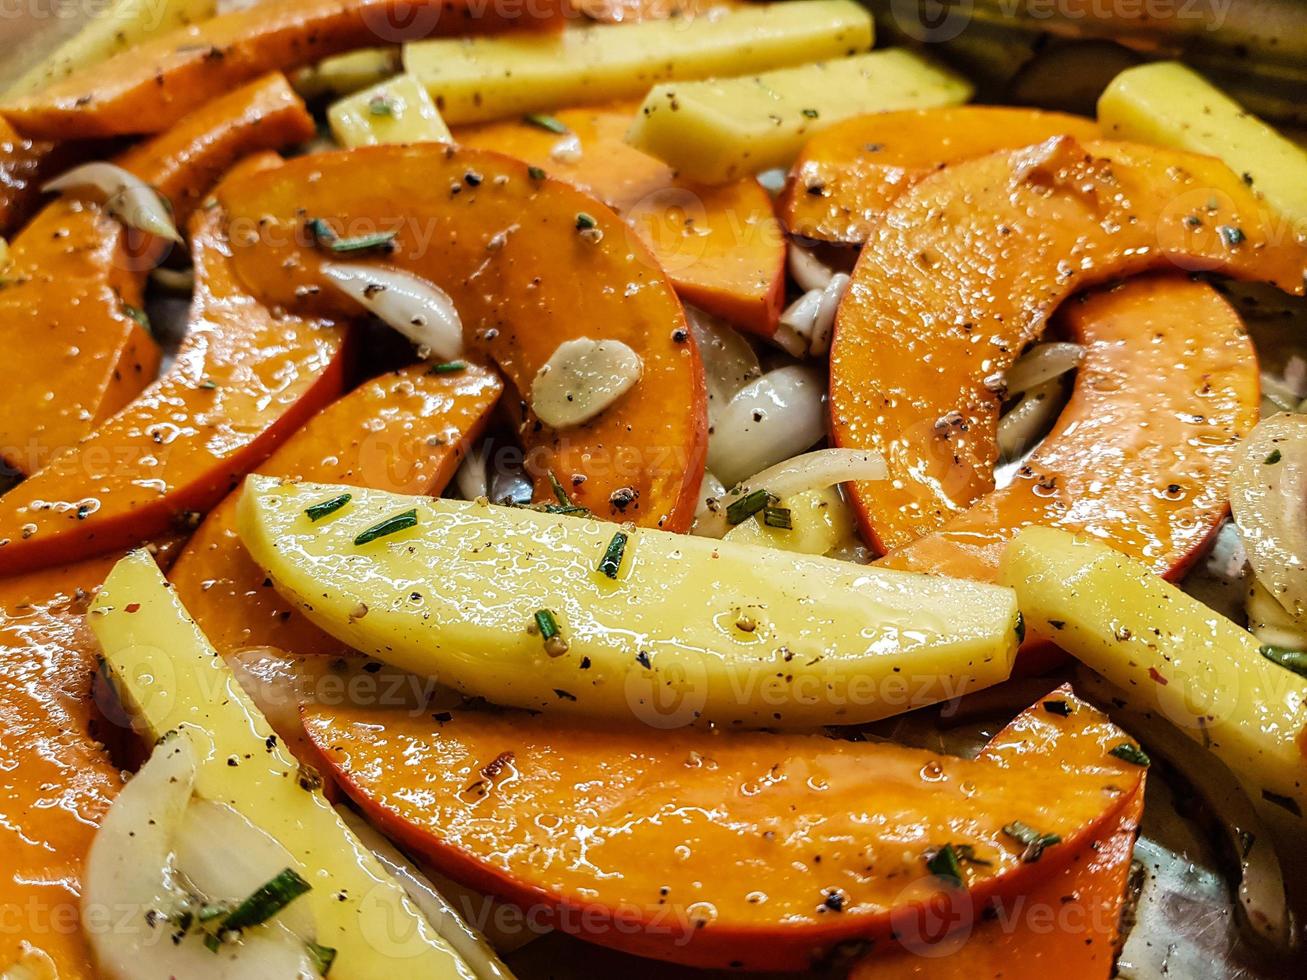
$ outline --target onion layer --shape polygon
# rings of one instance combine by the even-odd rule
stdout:
[[[697,346],[704,366],[710,421],[744,387],[762,374],[757,354],[746,339],[722,320],[688,305],[685,309],[688,324]]]
[[[461,318],[450,296],[433,283],[399,270],[380,266],[346,263],[323,263],[322,274],[340,290],[415,344],[421,357],[445,361],[457,359],[463,352],[463,331]]]
[[[179,243],[183,241],[174,224],[170,209],[162,197],[151,187],[139,178],[120,167],[106,162],[93,162],[76,167],[44,185],[43,192],[61,192],[71,190],[93,190],[99,192],[108,212],[124,224],[164,239]]]
[[[758,471],[807,450],[824,437],[826,424],[825,395],[826,383],[823,375],[810,366],[788,366],[772,371],[741,389],[727,406],[716,415],[709,442],[708,467],[725,485],[730,486]]]
[[[1006,375],[1004,387],[1008,396],[1018,395],[1058,377],[1076,368],[1084,355],[1084,347],[1080,344],[1061,342],[1051,342],[1034,345],[1013,364]]]
[[[1025,392],[1018,403],[1001,417],[997,431],[997,442],[1001,459],[1005,461],[1016,459],[1025,454],[1052,425],[1060,409],[1060,381],[1055,377]]]

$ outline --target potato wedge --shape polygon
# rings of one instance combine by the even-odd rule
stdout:
[[[1193,70],[1177,62],[1156,62],[1134,67],[1120,73],[1104,91],[1098,103],[1099,121],[1107,138],[1134,141],[1219,157],[1244,180],[1286,224],[1285,233],[1307,238],[1307,151],[1263,122]]]
[[[345,507],[314,523],[304,511],[342,491],[322,484],[281,485],[273,478],[250,476],[238,509],[238,530],[253,560],[267,571],[277,589],[326,632],[377,658],[503,705],[622,719],[661,717],[774,727],[855,723],[885,716],[995,683],[1007,677],[1017,642],[1017,612],[1007,589],[906,573],[876,572],[846,563],[631,527],[615,579],[596,569],[620,528],[613,524],[528,510],[359,490]],[[401,514],[408,528],[368,541]],[[536,617],[547,609],[564,642],[549,641],[550,626]]]
[[[867,113],[951,105],[969,100],[973,87],[962,78],[905,49],[886,49],[863,55],[781,69],[761,75],[659,85],[649,92],[627,135],[629,143],[666,162],[686,178],[706,183],[720,183],[775,167],[790,166],[809,136],[838,121]]]
[[[110,573],[89,611],[90,624],[102,647],[108,674],[120,697],[149,736],[156,738],[185,725],[204,751],[196,780],[197,796],[230,805],[281,843],[302,865],[296,870],[313,886],[304,899],[311,905],[319,939],[337,950],[334,970],[354,980],[392,980],[399,975],[459,980],[466,977],[466,966],[409,902],[400,886],[346,827],[311,777],[272,735],[272,729],[185,610],[147,552],[137,551],[120,561]]]
[[[1300,819],[1307,810],[1307,761],[1304,757],[1304,730],[1307,726],[1307,680],[1264,657],[1255,637],[1155,575],[1146,565],[1100,544],[1051,528],[1031,527],[1016,535],[1003,558],[1001,580],[1016,589],[1030,632],[1047,637],[1115,685],[1128,691],[1195,741],[1206,746],[1242,780],[1251,797]]]
[[[560,34],[438,40],[409,44],[404,51],[405,68],[422,79],[449,124],[490,120],[559,107],[643,96],[654,82],[675,79],[697,79],[754,72],[867,50],[873,41],[871,14],[851,0],[800,0],[796,2],[749,5],[710,18],[570,27]]]
[[[403,74],[363,90],[336,102],[328,110],[327,116],[333,134],[338,142],[346,148],[384,143],[453,142],[449,129],[426,91],[413,75]]]

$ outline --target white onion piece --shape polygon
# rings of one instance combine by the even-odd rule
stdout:
[[[1254,578],[1248,590],[1245,608],[1249,629],[1261,643],[1289,650],[1307,650],[1307,628],[1294,619],[1266,589],[1262,583]]]
[[[118,166],[105,162],[93,162],[76,167],[44,185],[42,192],[61,192],[71,190],[91,190],[98,191],[108,212],[126,225],[180,244],[183,240],[175,226],[170,209],[161,195],[138,177]]]
[[[457,359],[463,352],[463,330],[461,318],[449,295],[432,283],[406,272],[387,267],[345,263],[325,263],[321,266],[322,274],[340,290],[415,344],[421,357],[445,361]]]
[[[700,514],[693,533],[704,536],[721,538],[729,528],[727,510],[730,504],[756,489],[763,489],[782,499],[806,491],[822,489],[844,482],[879,480],[886,478],[887,470],[883,457],[879,453],[861,450],[829,448],[793,457],[750,476],[719,498],[715,507]]]
[[[779,322],[781,326],[790,328],[793,332],[803,339],[805,349],[811,345],[813,332],[822,303],[825,288],[814,288],[804,293],[782,312]]]
[[[809,353],[818,357],[825,356],[830,348],[836,314],[840,304],[847,292],[851,279],[847,273],[836,273],[822,292],[813,326],[809,349]]]
[[[482,452],[471,452],[462,462],[454,477],[454,484],[461,498],[470,501],[489,496],[489,478],[486,458]]]
[[[1132,706],[1129,693],[1111,684],[1081,665],[1077,670],[1077,686],[1109,711],[1112,720],[1134,735],[1148,752],[1160,755],[1195,787],[1227,834],[1242,868],[1237,897],[1249,925],[1259,936],[1281,949],[1290,949],[1297,943],[1286,895],[1283,872],[1273,844],[1274,836],[1235,774],[1206,749],[1174,728],[1168,721],[1151,712]]]
[[[756,181],[773,197],[778,196],[785,188],[788,178],[788,171],[783,168],[773,168],[756,174]]]
[[[787,323],[778,323],[776,331],[767,339],[778,348],[793,358],[801,358],[805,356],[809,343],[807,337],[802,335]]]
[[[503,506],[523,506],[531,503],[534,495],[533,483],[522,469],[497,469],[491,476],[488,496],[491,502]]]
[[[788,250],[788,267],[791,276],[802,290],[807,291],[824,289],[832,279],[834,271],[824,263],[810,250],[800,245],[791,243]]]
[[[726,493],[724,485],[711,472],[705,469],[698,493],[698,503],[696,508],[695,517],[690,530],[690,534],[701,534],[701,521],[711,521],[714,513],[718,508],[719,503]]]
[[[583,148],[579,138],[576,134],[572,133],[563,137],[552,146],[550,152],[550,159],[556,162],[566,164],[578,163],[583,158]]]
[[[629,345],[617,340],[598,340],[582,337],[561,343],[535,376],[530,393],[531,408],[546,425],[559,429],[580,425],[596,417],[617,401],[639,381],[642,370],[641,358]]]
[[[474,930],[422,872],[411,863],[387,839],[362,817],[346,806],[338,805],[336,811],[362,844],[370,850],[389,874],[397,881],[434,929],[454,950],[471,969],[476,980],[513,980],[513,976],[484,937]]]
[[[821,372],[807,366],[789,366],[772,371],[741,389],[726,407],[718,413],[709,439],[708,468],[729,487],[764,468],[803,452],[822,439],[826,431],[825,378]]]
[[[1012,460],[1023,456],[1052,425],[1060,410],[1060,381],[1055,378],[1025,392],[1018,403],[1000,418],[997,431],[997,442],[1001,459]]]
[[[1262,420],[1244,441],[1231,474],[1230,495],[1231,509],[1258,580],[1300,626],[1307,627],[1307,416],[1283,413]]]
[[[1035,345],[1023,354],[1008,370],[1005,380],[1005,388],[1007,396],[1015,396],[1061,376],[1077,367],[1084,355],[1084,347],[1080,344],[1061,342],[1049,342]]]
[[[237,943],[224,943],[215,953],[204,947],[202,931],[193,929],[173,943],[171,936],[176,927],[167,917],[195,903],[173,861],[173,844],[188,814],[196,775],[197,752],[184,730],[158,745],[137,774],[128,782],[106,814],[92,844],[83,876],[82,922],[97,963],[99,975],[114,980],[167,980],[176,976],[194,980],[283,980],[318,976],[302,942],[277,923],[245,931]],[[209,847],[219,851],[240,851],[243,840],[209,840]],[[134,928],[114,928],[128,910]]]
[[[709,402],[708,407],[710,420],[729,403],[738,391],[761,375],[758,356],[751,344],[740,334],[723,321],[693,307],[685,307],[687,321],[703,362]]]

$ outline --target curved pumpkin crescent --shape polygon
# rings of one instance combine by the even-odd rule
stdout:
[[[228,216],[235,267],[253,294],[269,305],[335,317],[354,308],[320,273],[321,262],[336,257],[308,231],[313,219],[325,221],[341,237],[393,232],[392,248],[375,260],[435,283],[448,292],[461,316],[468,355],[496,364],[516,393],[521,434],[540,499],[554,500],[547,477],[551,470],[567,487],[573,499],[600,517],[683,531],[691,521],[707,448],[706,394],[699,356],[670,282],[630,228],[600,201],[515,159],[490,151],[422,144],[409,146],[378,146],[299,158],[276,170],[226,182],[218,196]],[[556,432],[534,418],[526,401],[535,375],[562,342],[582,337],[624,341],[642,358],[640,381],[607,410],[583,425]]]
[[[890,208],[862,254],[837,319],[831,371],[832,424],[837,445],[881,451],[890,467],[888,480],[854,485],[852,499],[865,535],[883,551],[891,551],[943,527],[992,490],[1003,374],[1063,300],[1079,288],[1152,269],[1217,270],[1239,277],[1266,281],[1301,295],[1307,246],[1291,237],[1236,175],[1212,158],[1121,143],[1080,144],[1063,136],[1029,148],[965,161],[920,182]]]

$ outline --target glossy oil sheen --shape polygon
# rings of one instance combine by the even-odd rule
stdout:
[[[893,550],[942,527],[994,488],[995,434],[1001,399],[984,381],[1004,373],[1064,298],[1087,285],[1152,269],[1211,270],[1272,283],[1301,294],[1307,249],[1273,220],[1247,186],[1217,160],[1172,151],[1113,143],[1079,144],[1065,136],[1034,147],[961,162],[916,184],[891,207],[864,249],[837,318],[831,374],[832,427],[839,445],[883,452],[890,479],[857,485],[852,496],[865,533],[884,550]],[[1243,239],[1230,243],[1220,229],[1238,228]]]
[[[376,708],[307,709],[306,728],[327,763],[371,819],[456,878],[515,901],[553,905],[559,926],[606,945],[697,966],[808,970],[845,940],[881,940],[916,919],[914,905],[934,900],[965,903],[972,914],[990,896],[1023,893],[1070,861],[1134,799],[1141,771],[1106,754],[1123,734],[1095,710],[1079,702],[1070,718],[1049,718],[1049,738],[1017,746],[1011,763],[966,760],[886,743],[852,742],[820,736],[597,728],[549,717],[460,711],[436,719]],[[979,862],[963,865],[969,892],[950,896],[926,868],[924,852],[945,842],[972,846]],[[1020,861],[1020,847],[1000,829],[1014,818],[1063,837],[1036,865]]]
[[[544,472],[552,468],[576,501],[603,517],[684,531],[693,516],[707,442],[706,397],[700,360],[670,281],[624,222],[597,199],[562,182],[534,176],[526,164],[489,151],[419,143],[411,146],[377,146],[300,158],[279,169],[228,183],[220,196],[230,216],[236,268],[253,295],[272,305],[333,316],[352,307],[319,273],[320,263],[332,254],[315,246],[304,225],[309,218],[325,219],[341,236],[395,231],[394,248],[383,256],[362,257],[413,273],[445,289],[460,313],[468,356],[495,362],[516,396],[525,397],[536,374],[562,342],[582,337],[623,341],[640,356],[642,379],[613,406],[586,424],[560,431],[546,428],[514,397],[509,405],[524,414],[520,431],[540,499],[554,499]]]
[[[1140,278],[1069,304],[1059,314],[1069,338],[1085,346],[1071,399],[1051,432],[1018,471],[1012,483],[985,496],[939,529],[886,556],[885,566],[995,580],[1007,541],[1022,527],[1035,524],[1087,532],[1171,578],[1182,574],[1227,513],[1229,477],[1238,445],[1257,422],[1260,384],[1256,354],[1240,317],[1210,285],[1178,276]]]
[[[639,104],[620,103],[605,107],[566,109],[551,114],[570,131],[565,136],[519,120],[461,128],[456,135],[459,143],[510,154],[545,169],[551,175],[589,189],[627,219],[667,273],[685,301],[753,332],[770,335],[776,330],[785,288],[785,243],[767,192],[751,177],[715,187],[678,179],[673,168],[627,144],[624,137]],[[579,143],[581,156],[573,161],[554,150],[572,137]]]

